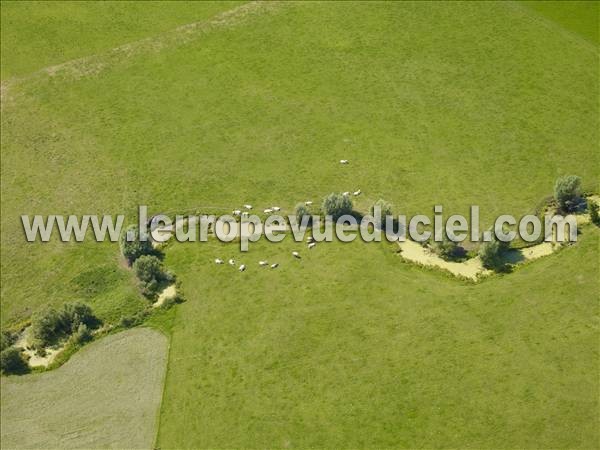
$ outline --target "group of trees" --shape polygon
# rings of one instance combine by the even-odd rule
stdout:
[[[142,240],[137,227],[134,225],[129,227],[123,235],[120,242],[121,252],[133,269],[139,281],[142,294],[149,298],[154,298],[157,294],[162,282],[172,282],[175,276],[169,272],[164,270],[161,261],[153,247],[150,239]]]
[[[35,347],[41,349],[57,343],[58,341],[67,337],[71,337],[79,344],[91,339],[91,330],[99,325],[100,321],[95,316],[89,306],[80,302],[66,303],[60,309],[48,308],[38,313],[33,316],[31,329]]]
[[[154,255],[142,255],[133,262],[133,269],[140,282],[142,294],[149,298],[153,298],[158,293],[161,282],[171,282],[174,280],[174,276],[169,272],[164,270],[160,259]]]
[[[60,309],[48,308],[35,314],[32,318],[31,328],[32,344],[38,353],[43,356],[46,348],[68,338],[71,343],[79,345],[92,339],[92,329],[98,326],[100,322],[95,316],[89,306],[79,302],[64,304]],[[3,330],[0,341],[0,370],[4,373],[26,373],[29,369],[21,349],[14,346],[16,335]]]
[[[27,371],[28,367],[26,362],[22,355],[21,350],[12,346],[16,340],[16,336],[12,333],[3,330],[0,337],[0,371],[5,374],[16,373],[23,373]]]

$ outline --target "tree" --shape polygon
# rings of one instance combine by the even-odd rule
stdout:
[[[385,217],[393,215],[391,203],[388,202],[382,199],[378,199],[372,206],[370,210],[372,217],[373,215],[374,217],[376,208],[378,208],[381,212],[382,221],[385,221]]]
[[[311,213],[309,207],[302,203],[300,203],[296,205],[295,209],[295,213],[298,221],[301,223],[303,217],[309,216],[310,218]]]
[[[32,334],[37,343],[42,347],[55,343],[70,327],[67,328],[65,318],[61,312],[53,308],[48,308],[33,315],[32,322]]]
[[[581,193],[581,178],[574,175],[569,175],[558,178],[555,183],[554,190],[554,196],[561,210],[567,212],[572,211],[576,206]]]
[[[324,215],[332,215],[333,220],[337,220],[340,216],[351,214],[353,208],[352,201],[349,196],[345,196],[341,194],[331,193],[324,199],[322,207]]]
[[[509,247],[509,243],[498,240],[494,236],[494,239],[488,242],[482,244],[479,250],[479,256],[484,267],[498,272],[506,269],[506,264],[503,258],[503,254]]]
[[[147,255],[153,253],[152,242],[148,239],[143,242],[140,238],[139,231],[135,225],[131,225],[121,237],[120,245],[122,254],[127,260],[130,265],[138,258],[143,255]]]
[[[16,340],[16,336],[12,333],[8,331],[2,331],[0,335],[0,351],[2,351],[13,345]]]
[[[442,258],[446,260],[451,260],[463,256],[464,252],[463,248],[458,245],[458,243],[453,241],[444,233],[442,241],[433,243],[433,248],[436,254],[437,254]]]
[[[587,201],[587,205],[590,216],[591,222],[596,225],[600,227],[600,220],[599,207],[597,203],[590,198]]]
[[[392,204],[382,199],[379,199],[371,206],[370,211],[371,216],[377,220],[377,224],[381,229],[385,228],[387,223],[385,218],[388,216],[393,216],[392,208]],[[380,213],[380,217],[376,217],[376,213],[377,209]]]
[[[75,344],[80,345],[84,344],[92,339],[92,335],[91,331],[84,323],[80,323],[78,327],[75,332],[71,335],[71,339]]]
[[[42,348],[55,343],[62,338],[66,337],[78,330],[81,324],[91,328],[97,325],[99,321],[94,315],[90,307],[80,302],[64,304],[60,309],[49,308],[35,314],[32,320],[32,334],[36,342],[37,347]]]
[[[133,268],[138,278],[139,279],[144,282],[159,281],[163,278],[163,273],[160,260],[156,256],[150,255],[143,255],[136,259],[133,265]]]
[[[9,374],[23,373],[28,371],[28,367],[26,362],[23,357],[20,349],[14,347],[10,347],[0,352],[0,369],[2,373]]]
[[[63,306],[63,314],[68,326],[68,332],[73,332],[79,329],[80,326],[83,325],[90,328],[95,326],[99,320],[94,315],[90,306],[80,302],[75,303],[68,303]]]

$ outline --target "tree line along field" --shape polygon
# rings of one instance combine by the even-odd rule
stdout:
[[[466,213],[469,205],[479,204],[486,225],[499,213],[523,215],[551,193],[554,179],[563,174],[580,174],[588,190],[598,192],[598,4],[510,3],[350,3],[248,3],[224,15],[241,4],[187,3],[170,8],[160,2],[147,9],[115,3],[109,9],[81,4],[2,4],[2,256],[2,326],[23,322],[44,305],[58,305],[73,299],[87,301],[102,320],[111,322],[145,307],[130,271],[120,261],[117,243],[25,243],[19,214],[128,214],[134,221],[137,204],[148,204],[153,212],[222,207],[228,211],[241,204],[280,205],[289,213],[297,202],[360,187],[364,193],[355,206],[363,211],[378,197],[391,201],[397,214],[429,213],[435,203],[454,213]],[[167,246],[165,263],[178,274],[188,301],[176,309],[173,323],[158,325],[172,337],[156,444],[159,448],[283,446],[420,447],[592,447],[599,440],[595,423],[598,413],[598,229],[586,226],[578,244],[506,275],[473,285],[403,263],[388,244],[331,244],[319,247],[293,266],[287,259],[295,244],[255,244],[247,255],[238,254],[236,244],[179,244]],[[281,260],[280,272],[216,272],[212,259],[229,256],[255,264],[260,259]],[[145,37],[152,40],[113,54],[108,49]],[[185,35],[170,30],[192,21],[201,24]],[[75,23],[91,25],[83,40]],[[352,163],[340,169],[338,159],[347,157]],[[17,55],[14,47],[29,42]]]

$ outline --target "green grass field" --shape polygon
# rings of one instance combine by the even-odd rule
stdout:
[[[398,214],[430,213],[436,203],[449,213],[465,213],[470,205],[479,204],[485,226],[499,213],[524,215],[551,193],[554,180],[562,174],[580,174],[588,191],[600,192],[598,162],[598,2],[526,2],[268,3],[151,3],[22,3],[2,2],[2,85],[1,322],[4,328],[26,320],[44,305],[84,299],[106,323],[145,307],[132,275],[120,262],[118,244],[76,243],[25,243],[20,214],[127,214],[134,221],[137,204],[148,204],[152,212],[184,210],[230,211],[247,202],[262,208],[277,204],[289,213],[299,201],[318,201],[329,192],[362,189],[357,208],[364,211],[379,197],[392,201]],[[290,259],[294,243],[251,245],[248,255],[239,255],[236,244],[201,243],[168,245],[165,263],[178,274],[188,301],[176,307],[173,323],[156,323],[172,337],[156,444],[159,448],[322,447],[594,448],[598,442],[599,387],[598,374],[599,230],[588,225],[575,246],[476,285],[404,263],[388,244],[331,244],[320,246],[300,261]],[[215,257],[247,260],[250,269],[243,274],[210,263]],[[282,263],[278,271],[258,271],[259,258]]]

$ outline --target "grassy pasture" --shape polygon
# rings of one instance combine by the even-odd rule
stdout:
[[[553,0],[549,1],[545,0],[539,1],[521,1],[520,3],[536,12],[542,16],[550,19],[549,24],[555,23],[554,27],[560,32],[568,31],[577,34],[595,44],[598,45],[600,39],[598,22],[600,15],[600,2],[596,1],[570,1],[566,2]],[[564,26],[564,30],[560,29]]]
[[[393,244],[320,244],[312,250],[287,240],[279,245],[257,242],[246,255],[237,255],[231,246],[215,243],[173,245],[167,252],[167,263],[179,273],[189,301],[180,306],[175,320],[158,444],[161,448],[336,447],[341,443],[350,448],[416,447],[427,448],[593,448],[599,437],[596,422],[598,411],[598,259],[599,231],[589,228],[580,243],[557,254],[530,264],[509,275],[490,279],[477,285],[463,283],[442,274],[402,263]],[[212,262],[215,257],[232,258],[249,265],[245,273]],[[259,268],[257,261],[263,259],[282,264],[277,270]],[[289,252],[299,249],[304,259],[295,261]]]
[[[523,214],[550,192],[555,177],[564,173],[577,173],[593,186],[597,185],[597,55],[577,40],[570,40],[532,19],[530,12],[501,3],[414,3],[384,4],[375,9],[364,3],[345,4],[343,16],[337,4],[277,4],[240,22],[208,30],[183,45],[171,44],[158,52],[142,52],[107,61],[107,66],[94,75],[42,75],[7,85],[2,116],[2,216],[3,324],[23,317],[24,304],[35,309],[43,302],[62,303],[72,292],[65,282],[43,282],[50,275],[55,280],[75,279],[84,268],[56,262],[75,260],[81,252],[95,252],[97,243],[25,245],[18,215],[25,213],[134,213],[136,204],[149,204],[154,212],[208,205],[230,210],[245,202],[291,208],[300,200],[318,200],[331,191],[363,189],[362,208],[381,196],[395,204],[398,213],[428,212],[437,201],[450,212],[465,212],[469,204],[480,204],[484,221],[499,213]],[[115,244],[94,257],[93,265],[113,265],[117,249]],[[130,287],[124,282],[115,287],[124,300]],[[335,162],[343,157],[352,163],[342,168]]]
[[[2,192],[1,213],[2,325],[16,323],[44,305],[84,298],[107,321],[144,307],[129,273],[119,264],[117,244],[25,244],[19,214],[135,214],[135,204],[147,204],[155,211],[197,208],[228,211],[248,201],[260,208],[277,204],[289,212],[298,201],[321,199],[326,193],[361,188],[360,210],[381,196],[403,213],[429,212],[440,202],[448,213],[465,212],[469,204],[480,204],[484,222],[501,213],[524,214],[549,193],[558,174],[579,173],[591,189],[598,191],[598,47],[593,32],[597,7],[542,4],[401,2],[373,3],[272,3],[203,28],[185,40],[166,31],[183,23],[205,19],[229,5],[197,3],[156,4],[147,10],[131,4],[48,4],[27,15],[31,4],[2,4]],[[172,331],[172,346],[157,443],[161,448],[224,447],[593,447],[598,443],[598,230],[588,227],[578,245],[521,268],[515,273],[472,285],[401,263],[388,244],[334,244],[318,247],[293,266],[289,255],[296,245],[255,244],[248,255],[238,256],[234,247],[213,243],[169,246],[165,261],[180,277],[188,300],[157,325]],[[29,396],[29,382],[66,373],[68,365],[53,373],[3,381],[3,386],[15,386],[10,402]],[[103,50],[152,35],[154,46],[114,56]],[[29,72],[93,53],[98,55],[53,75]],[[243,274],[210,263],[217,256],[248,260],[250,269]],[[258,271],[257,260],[264,258],[283,263],[278,271]],[[90,22],[95,32],[82,35],[80,24]],[[76,406],[60,406],[70,418]],[[343,157],[352,161],[347,167],[336,163]]]
[[[1,381],[2,392],[1,401],[2,426],[1,435],[3,448],[151,448],[155,437],[158,410],[161,400],[168,348],[167,338],[159,332],[144,327],[111,335],[84,348],[62,367],[50,372],[34,375],[3,377]]]
[[[234,7],[242,2],[229,1],[217,2],[212,1],[202,2],[184,1],[170,2],[162,1],[144,2],[128,1],[98,2],[76,1],[65,2],[55,1],[2,1],[1,25],[2,79],[17,76],[25,76],[37,70],[73,59],[108,50],[119,45],[169,30],[178,26],[206,19],[217,13]]]

